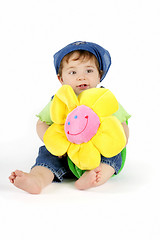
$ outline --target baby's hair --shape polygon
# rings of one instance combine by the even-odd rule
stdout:
[[[77,50],[72,52],[71,52],[66,55],[65,55],[60,64],[60,65],[59,69],[58,74],[61,78],[62,75],[63,63],[65,60],[68,64],[70,58],[71,58],[72,55],[76,52],[78,54],[76,58],[72,59],[74,61],[80,60],[82,61],[86,61],[92,59],[94,59],[95,63],[101,77],[103,75],[103,71],[100,69],[98,60],[97,59],[92,53],[84,50]]]

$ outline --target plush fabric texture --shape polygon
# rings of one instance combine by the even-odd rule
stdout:
[[[80,144],[84,142],[88,142],[96,133],[99,127],[100,123],[100,121],[98,115],[90,108],[84,105],[83,105],[76,107],[72,112],[68,114],[65,124],[65,132],[68,140],[73,143]]]
[[[79,168],[82,170],[91,170],[100,165],[101,154],[106,157],[111,157],[120,153],[125,146],[126,142],[125,134],[122,126],[119,120],[114,116],[111,115],[119,109],[119,105],[115,97],[110,90],[102,88],[93,88],[84,91],[77,97],[71,87],[67,85],[63,85],[55,95],[50,108],[51,119],[54,123],[48,128],[44,136],[44,142],[48,150],[54,155],[60,156],[67,153],[72,162]],[[85,133],[89,119],[93,110],[97,120],[97,128],[94,132],[94,134],[91,134],[87,140],[87,134],[80,139],[80,134],[79,135],[77,144],[74,139],[67,138],[68,131],[72,133]],[[75,125],[77,124],[72,122],[81,119],[78,126]],[[69,131],[68,127],[73,125],[73,127]],[[92,124],[95,120],[91,120]]]

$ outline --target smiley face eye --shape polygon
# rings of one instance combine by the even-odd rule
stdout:
[[[68,125],[70,125],[70,122],[68,122]]]
[[[77,119],[79,117],[76,115],[75,114],[74,119]]]

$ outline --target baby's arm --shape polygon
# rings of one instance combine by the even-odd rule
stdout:
[[[49,127],[50,126],[46,124],[46,123],[39,120],[38,119],[36,127],[37,133],[40,139],[43,141],[43,137],[46,131]]]
[[[129,128],[127,124],[125,123],[127,122],[123,122],[122,124],[126,137],[126,144],[127,146],[129,135]]]

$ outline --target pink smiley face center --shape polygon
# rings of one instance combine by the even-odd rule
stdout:
[[[65,132],[68,140],[73,143],[80,144],[86,142],[88,142],[96,133],[99,127],[100,123],[99,117],[97,115],[92,109],[84,105],[81,105],[76,108],[70,113],[68,115],[65,122]]]

